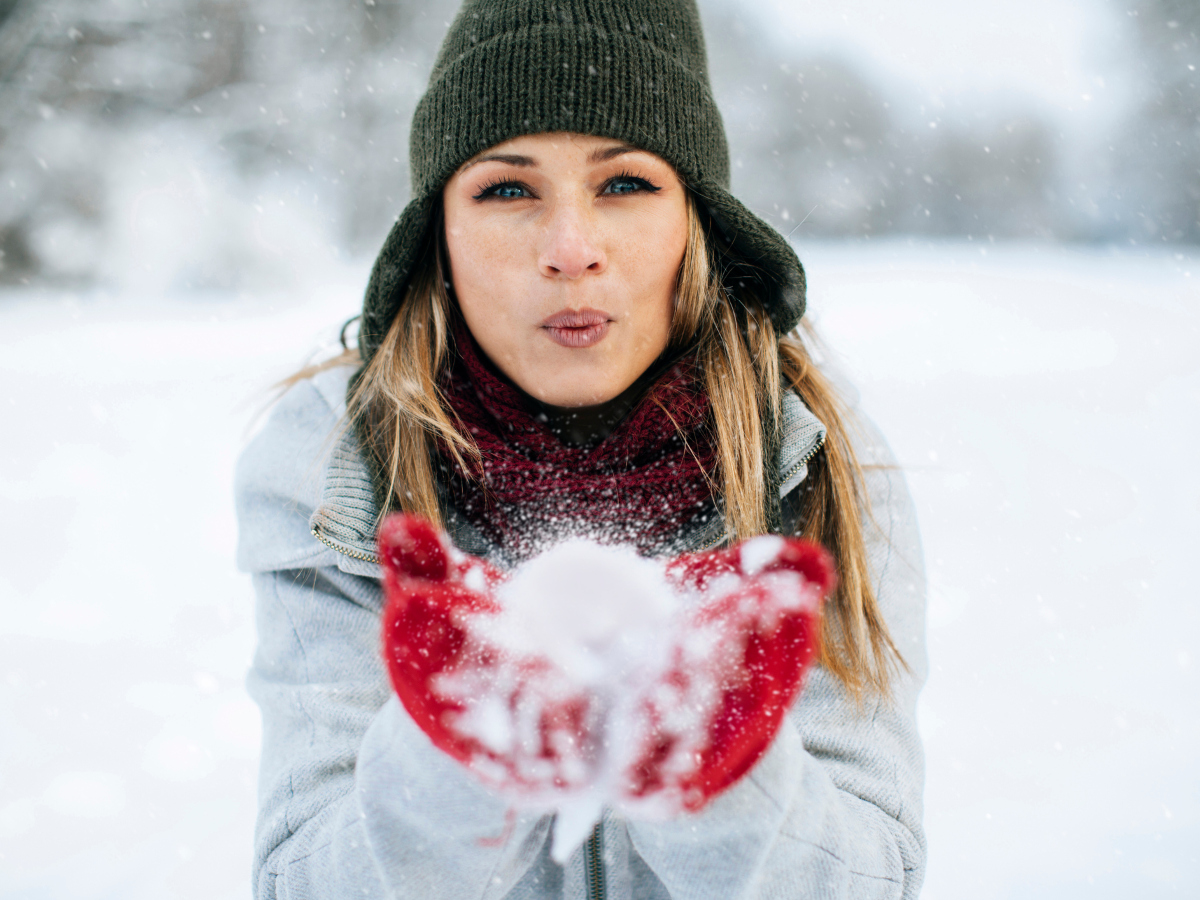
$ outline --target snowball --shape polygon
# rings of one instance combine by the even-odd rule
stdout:
[[[580,539],[566,541],[530,561],[496,592],[504,612],[487,625],[491,639],[513,653],[539,653],[583,684],[599,686],[610,684],[654,654],[654,646],[662,644],[662,630],[681,605],[667,582],[662,565],[639,556],[632,549],[606,546]]]
[[[632,550],[574,538],[528,561],[494,590],[499,609],[464,616],[467,641],[460,664],[434,677],[432,688],[459,709],[447,714],[455,732],[476,742],[468,767],[518,807],[556,813],[552,856],[561,864],[585,838],[606,805],[636,819],[664,819],[693,804],[697,788],[688,781],[710,743],[713,721],[725,693],[751,678],[744,656],[748,631],[771,633],[783,616],[800,609],[818,611],[818,592],[798,572],[769,570],[787,544],[780,537],[766,536],[747,541],[739,550],[743,574],[729,570],[705,581],[703,590],[670,581],[665,562],[645,559]],[[486,590],[483,569],[470,568],[461,574],[468,588]]]

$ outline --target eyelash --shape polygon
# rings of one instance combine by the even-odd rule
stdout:
[[[628,181],[639,185],[641,189],[651,193],[657,193],[661,188],[643,176],[637,175],[628,170],[624,170],[606,182],[606,188],[619,181]]]
[[[608,180],[603,187],[605,192],[614,184],[620,182],[630,182],[639,186],[639,191],[631,191],[623,193],[635,193],[643,191],[650,193],[657,193],[661,188],[643,176],[636,175],[628,171],[622,171]],[[496,197],[495,190],[504,187],[516,187],[533,194],[532,190],[526,185],[518,181],[502,178],[496,178],[485,183],[473,198],[477,201],[483,201]]]
[[[528,187],[522,183],[502,178],[496,178],[485,183],[477,194],[472,198],[478,201],[486,200],[495,196],[494,191],[499,188],[508,186],[517,187],[532,193]]]

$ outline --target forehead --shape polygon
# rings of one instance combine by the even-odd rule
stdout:
[[[519,136],[491,147],[468,160],[460,167],[459,173],[479,163],[494,161],[526,167],[550,165],[556,162],[585,163],[598,163],[633,154],[669,165],[656,155],[616,139],[564,132],[554,132]]]

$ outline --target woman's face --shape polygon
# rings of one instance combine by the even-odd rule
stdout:
[[[656,156],[611,139],[563,133],[522,136],[495,146],[466,163],[448,182],[443,193],[447,242],[454,290],[465,322],[487,357],[523,391],[547,404],[566,407],[590,406],[611,400],[631,385],[667,347],[677,279],[687,239],[686,191],[671,165]]]

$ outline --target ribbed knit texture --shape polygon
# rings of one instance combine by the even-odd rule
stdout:
[[[431,239],[428,227],[440,190],[462,163],[490,147],[526,133],[571,132],[614,138],[651,152],[670,162],[711,215],[714,236],[723,251],[723,275],[731,287],[753,289],[764,301],[777,329],[788,332],[804,313],[804,269],[785,239],[729,194],[729,156],[722,120],[712,95],[699,16],[693,0],[466,0],[445,38],[426,92],[415,112],[409,141],[413,199],[393,228],[375,264],[365,300],[360,341],[364,359],[370,360],[399,308],[414,266]]]
[[[604,543],[630,544],[646,555],[673,551],[673,544],[696,519],[715,515],[710,479],[717,461],[708,430],[708,399],[695,377],[695,358],[685,357],[666,369],[614,431],[593,447],[566,446],[545,423],[530,413],[521,392],[490,369],[464,325],[455,336],[460,355],[441,386],[452,410],[481,451],[480,465],[464,472],[443,447],[442,462],[449,471],[455,505],[483,534],[517,560],[523,560],[570,536],[585,536]]]
[[[702,34],[696,12],[690,4],[649,0],[638,2],[515,2],[511,0],[468,0],[447,36],[434,69],[429,90],[414,113],[410,159],[415,194],[437,191],[464,160],[516,135],[549,131],[569,131],[618,138],[669,159],[689,181],[705,180],[728,186],[728,153],[721,119],[709,90]]]

